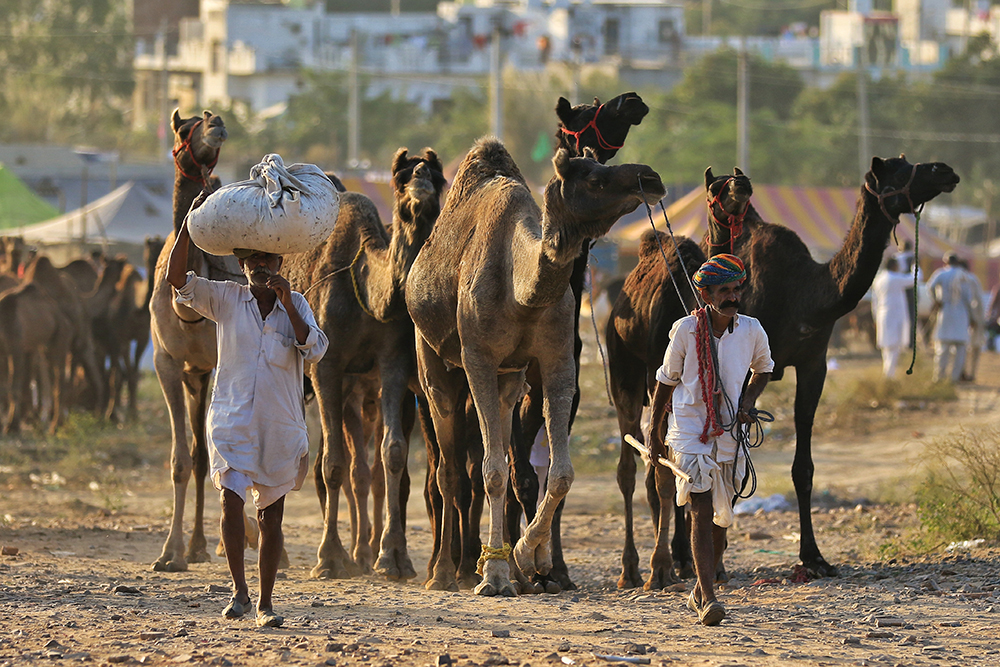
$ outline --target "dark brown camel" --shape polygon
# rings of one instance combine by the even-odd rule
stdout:
[[[440,210],[440,197],[445,182],[442,164],[433,150],[425,149],[422,155],[409,156],[405,148],[397,151],[392,166],[395,201],[392,227],[385,229],[371,200],[358,193],[342,192],[337,224],[329,239],[311,252],[287,256],[283,271],[294,288],[307,296],[319,325],[335,343],[309,373],[318,400],[323,427],[322,449],[316,460],[315,479],[324,518],[324,531],[312,577],[343,578],[370,569],[373,555],[366,539],[357,539],[353,559],[344,548],[337,531],[339,491],[349,473],[357,511],[356,537],[369,535],[366,503],[370,479],[364,449],[364,433],[357,400],[348,400],[353,392],[352,377],[376,374],[381,391],[380,407],[385,429],[380,449],[384,467],[387,517],[374,570],[390,579],[408,579],[417,575],[407,553],[400,497],[406,472],[408,445],[402,417],[404,397],[415,371],[413,333],[403,296],[410,265],[432,229]],[[350,444],[356,454],[349,458],[344,446]],[[345,441],[344,427],[351,429],[352,436]]]
[[[627,277],[613,306],[606,330],[610,384],[622,439],[616,479],[625,501],[625,542],[622,554],[622,570],[618,583],[618,588],[630,588],[642,585],[648,590],[661,588],[677,580],[672,568],[676,559],[682,568],[691,569],[690,548],[686,549],[688,534],[680,529],[674,533],[673,556],[667,542],[674,501],[674,480],[671,471],[653,465],[647,472],[645,485],[654,523],[655,542],[649,579],[643,584],[639,571],[639,559],[634,539],[633,500],[636,472],[636,451],[623,440],[627,433],[644,442],[644,434],[640,428],[643,406],[649,404],[655,384],[655,372],[662,363],[672,325],[699,305],[698,298],[691,288],[689,278],[705,260],[704,252],[692,241],[683,236],[676,236],[677,247],[667,234],[650,230],[642,238],[639,250],[639,263]]]
[[[222,118],[206,110],[203,115],[185,119],[175,110],[171,119],[174,142],[175,176],[173,198],[174,230],[166,240],[156,266],[152,295],[149,305],[155,367],[171,420],[171,474],[174,493],[171,525],[161,553],[152,566],[157,571],[186,571],[188,562],[207,562],[209,558],[203,525],[205,497],[204,488],[209,466],[205,429],[205,422],[211,373],[217,362],[216,325],[188,308],[175,303],[172,287],[166,280],[166,267],[174,237],[197,194],[214,186],[211,170],[218,160],[220,149],[227,136]],[[246,283],[235,257],[210,257],[191,243],[188,253],[188,268],[205,277]],[[185,551],[183,523],[187,487],[193,471],[195,475],[196,493],[195,515],[191,538]],[[187,421],[194,437],[189,446],[187,440]]]
[[[857,305],[872,283],[900,214],[911,212],[943,192],[952,192],[960,180],[951,167],[941,162],[912,164],[902,157],[873,160],[860,191],[856,214],[843,246],[827,264],[814,261],[802,240],[791,229],[763,221],[750,204],[739,236],[731,246],[746,265],[748,278],[743,289],[741,311],[759,319],[767,333],[775,365],[772,380],[780,380],[786,367],[796,368],[795,416],[796,448],[791,471],[798,502],[801,538],[799,556],[804,566],[816,576],[834,576],[838,571],[821,556],[810,519],[813,467],[811,448],[812,429],[827,370],[826,353],[834,323]],[[712,217],[709,222],[709,238],[712,254],[729,251],[732,228]]]
[[[507,150],[494,138],[482,138],[464,158],[435,229],[413,264],[406,292],[407,306],[418,331],[417,354],[420,384],[429,403],[442,460],[437,474],[444,510],[442,545],[450,545],[458,492],[456,467],[465,463],[455,456],[455,422],[460,412],[464,414],[466,386],[474,399],[486,453],[483,476],[490,503],[490,528],[482,579],[475,593],[485,595],[513,595],[510,556],[525,577],[549,573],[552,567],[551,529],[554,512],[567,493],[574,477],[568,451],[569,418],[576,385],[573,338],[574,297],[568,283],[584,239],[602,237],[618,219],[645,201],[656,202],[665,192],[657,174],[644,165],[603,166],[590,157],[573,158],[563,149],[554,158],[555,175],[544,191],[544,208],[540,210]],[[511,436],[513,409],[525,392],[525,370],[533,359],[539,364],[551,459],[546,495],[533,521],[512,550],[504,542],[504,501],[507,491],[508,465],[505,460]],[[438,557],[433,577],[449,588],[455,577],[455,564],[451,557]]]
[[[567,99],[560,97],[555,110],[560,123],[556,134],[558,149],[566,149],[572,157],[580,157],[588,147],[594,151],[597,161],[603,164],[615,156],[619,148],[623,145],[632,126],[640,124],[649,109],[638,95],[631,91],[617,96],[602,104],[596,97],[593,105],[585,104],[571,106]],[[507,515],[508,530],[514,540],[520,533],[520,518],[522,510],[529,522],[533,519],[539,491],[538,479],[529,461],[531,447],[543,425],[541,385],[536,364],[528,369],[528,382],[531,389],[516,411],[511,448],[511,491],[517,502],[511,502]],[[553,519],[553,567],[548,575],[534,577],[536,589],[551,592],[575,589],[562,553],[560,528],[562,509],[560,505]],[[570,283],[575,298],[574,335],[574,354],[578,376],[582,341],[579,334],[579,313],[587,270],[591,240],[586,238],[581,245],[582,250],[574,265]],[[577,385],[570,417],[571,429],[579,402],[579,389]]]

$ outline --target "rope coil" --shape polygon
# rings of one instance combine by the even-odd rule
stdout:
[[[509,543],[504,543],[503,548],[494,548],[490,547],[486,544],[482,545],[482,552],[480,557],[477,562],[477,574],[483,575],[483,569],[487,561],[492,560],[508,560],[513,549]]]

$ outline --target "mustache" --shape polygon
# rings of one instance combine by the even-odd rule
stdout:
[[[251,271],[251,275],[259,275],[268,276],[272,275],[270,270],[265,266],[258,266]]]
[[[720,304],[720,308],[739,307],[740,304],[739,300],[725,300]]]

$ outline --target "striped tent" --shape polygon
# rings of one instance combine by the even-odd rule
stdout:
[[[818,261],[828,261],[842,245],[855,215],[860,188],[844,188],[781,186],[755,184],[752,202],[764,220],[788,227],[797,233]],[[926,225],[920,225],[918,250],[925,275],[940,265],[945,252],[953,251],[970,261],[970,266],[987,288],[997,283],[1000,270],[1000,259],[986,257],[983,253],[945,240]],[[702,186],[691,191],[666,208],[666,213],[675,234],[681,234],[700,241],[707,232],[707,204],[705,191]],[[609,235],[609,239],[617,244],[621,256],[633,256],[637,253],[639,240],[651,224],[644,206],[618,222]],[[895,232],[899,242],[915,240],[914,216],[904,214]],[[663,214],[658,207],[652,214],[657,230],[666,231]]]

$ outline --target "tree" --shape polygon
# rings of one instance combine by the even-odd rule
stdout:
[[[0,139],[24,141],[54,140],[110,144],[115,145],[121,138],[125,114],[134,83],[132,73],[133,40],[128,29],[127,1],[123,0],[0,0],[0,105],[5,120]]]

